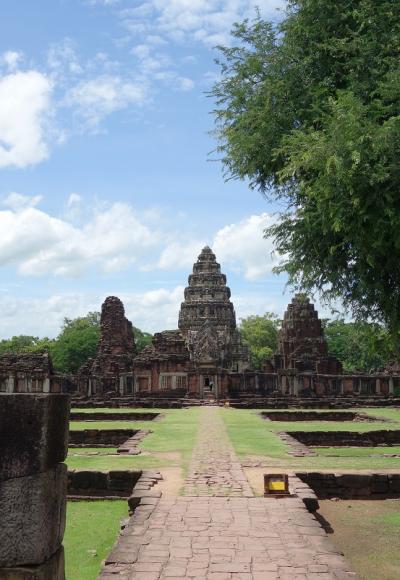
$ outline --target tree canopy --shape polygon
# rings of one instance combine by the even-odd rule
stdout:
[[[277,271],[287,271],[291,285],[309,292],[318,291],[328,300],[340,298],[356,318],[373,319],[386,323],[393,336],[398,336],[400,325],[400,167],[400,3],[395,0],[360,0],[356,3],[345,0],[289,0],[286,16],[276,27],[259,16],[236,25],[233,31],[234,47],[220,47],[221,80],[214,85],[216,133],[227,177],[250,179],[251,186],[284,203],[285,209],[277,222],[265,234],[274,238],[276,249],[284,258]]]
[[[100,336],[100,312],[89,312],[86,316],[73,319],[65,318],[63,326],[51,350],[53,363],[55,368],[60,371],[73,373],[77,371],[81,365],[85,363],[89,358],[95,356]]]
[[[358,322],[346,322],[342,319],[324,321],[324,329],[330,355],[335,356],[343,363],[343,367],[345,371],[354,372],[369,372],[383,369],[393,359],[393,353],[391,339],[387,331],[383,326],[376,323]]]
[[[259,369],[264,361],[272,356],[272,354],[276,351],[278,343],[278,332],[280,325],[280,320],[275,314],[268,312],[263,315],[255,315],[249,316],[240,320],[239,331],[245,343],[250,347],[251,359],[254,368]]]

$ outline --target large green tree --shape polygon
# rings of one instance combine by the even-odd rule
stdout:
[[[55,368],[60,371],[70,373],[76,372],[82,364],[86,362],[88,358],[95,356],[100,336],[100,312],[89,312],[86,316],[73,319],[65,318],[63,326],[60,333],[57,338],[51,352]]]
[[[216,127],[219,149],[228,177],[249,179],[252,186],[279,200],[285,209],[276,224],[267,230],[267,235],[273,236],[277,251],[284,257],[278,271],[286,271],[293,286],[308,291],[318,290],[328,300],[340,298],[357,318],[372,318],[386,324],[394,337],[398,337],[400,326],[400,70],[400,2],[396,0],[357,0],[289,0],[285,18],[276,27],[259,16],[236,26],[233,31],[234,46],[220,48],[221,80],[214,85]]]
[[[278,342],[278,332],[280,325],[280,320],[275,314],[268,312],[263,315],[255,315],[249,316],[240,320],[239,331],[245,343],[249,346],[250,350],[252,363],[255,368],[259,369],[264,361],[272,356],[272,354],[276,351]]]
[[[376,323],[369,323],[364,321],[356,322],[346,322],[342,319],[324,321],[324,329],[330,355],[336,356],[343,364],[345,370],[351,372],[358,371],[365,372],[376,371],[385,367],[392,359],[393,353],[392,348],[391,339],[387,331],[383,326]]]

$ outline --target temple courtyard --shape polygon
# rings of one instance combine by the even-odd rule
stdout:
[[[66,555],[66,576],[68,580],[135,578],[150,580],[162,578],[251,579],[336,579],[353,578],[390,580],[399,577],[397,560],[400,547],[400,408],[348,408],[336,416],[324,409],[311,411],[285,410],[281,421],[276,409],[236,409],[213,404],[179,409],[73,409],[70,425],[71,441],[80,441],[69,452],[67,460],[69,473],[67,525],[64,543]],[[290,495],[280,498],[264,496],[264,474],[289,475]]]

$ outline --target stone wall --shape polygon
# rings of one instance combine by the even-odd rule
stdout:
[[[113,421],[117,420],[126,421],[152,421],[159,417],[160,413],[150,413],[152,412],[145,413],[137,412],[139,413],[123,412],[94,412],[86,413],[88,412],[71,411],[70,420],[75,421]]]
[[[331,473],[309,472],[297,472],[296,476],[313,489],[319,499],[326,499],[335,497],[345,499],[377,499],[396,498],[400,497],[400,473]]]
[[[261,413],[262,417],[274,421],[296,422],[301,421],[354,421],[356,418],[361,417],[365,420],[375,420],[367,415],[363,415],[348,411],[287,411],[269,411]]]
[[[358,446],[371,447],[379,445],[400,445],[400,430],[377,430],[375,431],[362,432],[342,431],[316,431],[312,432],[294,431],[290,431],[290,435],[304,445],[315,446],[331,446],[335,447],[340,446]]]
[[[72,470],[68,472],[68,496],[75,498],[99,497],[106,498],[110,497],[121,498],[127,498],[132,494],[135,486],[142,474],[142,471],[133,471],[129,470],[119,471],[110,471],[104,472],[102,471]]]
[[[0,394],[0,578],[15,580],[21,579],[64,580],[64,560],[62,542],[65,526],[66,507],[67,473],[66,465],[62,463],[67,455],[68,439],[69,398],[65,395]]]
[[[70,447],[113,447],[118,446],[123,443],[128,439],[141,431],[138,429],[86,429],[82,430],[70,430],[69,443]]]
[[[45,393],[58,390],[58,383],[53,390],[51,387],[51,380],[53,373],[53,369],[51,359],[49,353],[13,353],[10,352],[0,355],[0,392],[9,393]]]

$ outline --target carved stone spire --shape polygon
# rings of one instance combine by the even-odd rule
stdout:
[[[193,268],[193,272],[188,279],[188,285],[184,293],[185,300],[181,305],[178,327],[185,336],[191,331],[198,331],[206,321],[220,331],[228,329],[233,331],[236,327],[236,319],[233,305],[230,300],[231,293],[226,284],[226,276],[221,273],[220,264],[217,263],[215,255],[207,245],[201,252]]]
[[[184,295],[185,299],[181,306],[179,317],[179,328],[185,338],[193,360],[197,363],[214,361],[216,365],[236,371],[249,367],[249,353],[247,347],[242,345],[239,334],[236,328],[236,318],[234,308],[230,299],[231,293],[226,284],[226,276],[221,271],[220,265],[216,260],[216,256],[207,245],[202,250],[188,279],[188,285],[185,290]]]

